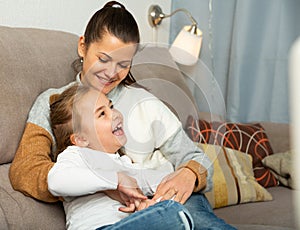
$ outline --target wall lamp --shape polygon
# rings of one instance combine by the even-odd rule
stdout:
[[[167,18],[172,16],[178,12],[183,12],[187,15],[191,22],[191,25],[184,26],[180,32],[177,36],[169,49],[170,52],[174,60],[178,63],[184,65],[193,65],[197,62],[199,55],[201,47],[202,41],[202,32],[197,26],[197,22],[187,10],[182,8],[178,9],[167,15],[163,13],[161,7],[158,5],[151,5],[148,11],[148,20],[151,27],[157,28],[161,23],[164,18]]]

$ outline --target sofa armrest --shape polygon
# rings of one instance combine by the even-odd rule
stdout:
[[[14,190],[11,185],[8,177],[8,173],[10,164],[1,164],[0,169],[0,229],[46,229],[50,230],[55,229],[60,230],[58,229],[65,230],[65,216],[63,207],[61,202],[53,203],[47,203],[41,202],[26,196],[19,192]]]

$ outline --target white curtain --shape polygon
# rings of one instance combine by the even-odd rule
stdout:
[[[226,111],[226,120],[237,122],[244,122],[265,121],[289,123],[288,57],[290,47],[300,34],[300,0],[191,0],[187,1],[177,0],[172,0],[172,10],[184,8],[191,12],[204,34],[199,63],[208,67],[212,74],[211,78],[216,82],[224,100]],[[177,14],[171,18],[170,44],[182,26],[190,22],[184,14]],[[189,73],[194,78],[200,79],[194,66],[194,73]],[[199,108],[203,107],[199,99]],[[211,93],[215,90],[207,90]],[[197,85],[201,84],[201,80]]]

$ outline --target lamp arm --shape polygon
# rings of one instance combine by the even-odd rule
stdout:
[[[193,28],[197,28],[197,23],[195,19],[193,17],[190,12],[183,8],[181,8],[177,9],[169,14],[164,14],[162,11],[162,10],[159,5],[151,5],[148,11],[148,20],[151,27],[157,27],[161,22],[164,18],[170,17],[178,12],[184,12],[188,17],[192,23],[191,27]]]
[[[187,15],[190,20],[191,20],[192,24],[193,25],[197,26],[197,22],[191,14],[190,12],[183,8],[179,8],[167,15],[163,14],[162,16],[161,14],[161,18],[165,18],[170,17],[179,12],[183,12]]]

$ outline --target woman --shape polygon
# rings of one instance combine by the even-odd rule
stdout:
[[[208,202],[203,193],[211,188],[213,171],[211,163],[205,154],[191,142],[184,132],[180,123],[174,115],[158,99],[153,103],[149,102],[148,97],[154,97],[143,89],[135,87],[130,87],[135,81],[130,73],[131,61],[138,48],[139,34],[137,23],[129,12],[120,4],[116,2],[109,2],[92,16],[86,28],[85,35],[80,37],[78,44],[78,53],[83,67],[77,76],[77,81],[100,90],[108,96],[115,106],[124,116],[126,126],[124,127],[127,134],[126,152],[133,161],[141,163],[150,168],[158,164],[162,164],[169,160],[176,170],[163,180],[158,187],[153,199],[162,201],[175,197],[174,200],[183,204],[192,214],[196,228],[214,228],[231,229],[231,227],[215,216]],[[47,177],[49,170],[54,166],[50,156],[54,143],[54,139],[49,122],[49,98],[52,94],[60,93],[74,83],[70,84],[60,89],[49,89],[38,97],[29,114],[27,125],[15,157],[10,169],[10,177],[13,188],[35,198],[48,202],[57,202],[59,198],[53,196],[49,193],[47,185]]]

